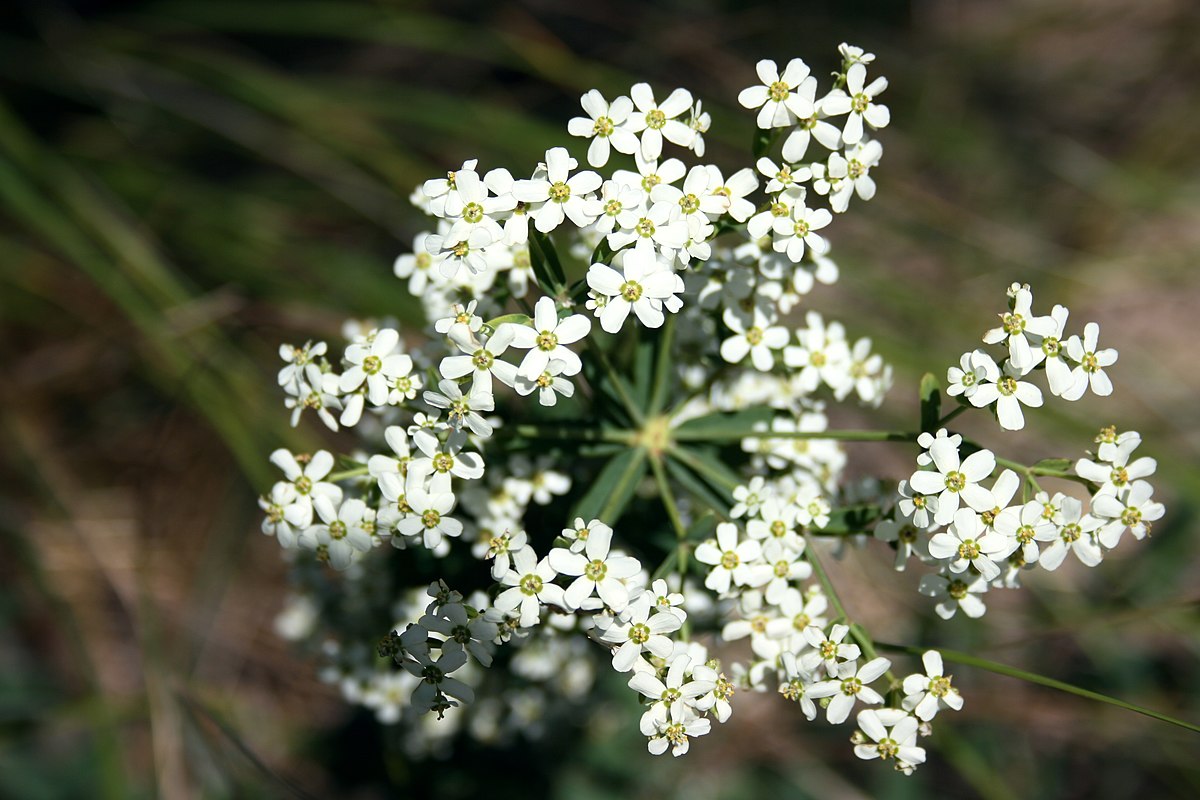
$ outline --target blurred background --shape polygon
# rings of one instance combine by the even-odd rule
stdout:
[[[564,127],[586,88],[619,95],[637,80],[691,89],[713,116],[708,157],[730,171],[747,163],[753,118],[734,105],[758,58],[802,57],[822,76],[835,69],[842,40],[876,52],[892,114],[875,200],[838,219],[832,238],[843,279],[811,295],[812,305],[872,339],[898,369],[884,424],[912,425],[919,374],[942,371],[977,340],[1013,279],[1032,283],[1039,308],[1068,304],[1074,325],[1099,320],[1105,345],[1120,348],[1113,398],[1043,408],[1019,437],[964,417],[964,428],[1015,458],[1080,457],[1101,424],[1141,430],[1168,515],[1145,542],[1126,541],[1101,567],[1033,574],[1025,591],[993,594],[985,620],[935,622],[911,575],[892,576],[889,555],[868,547],[832,568],[853,613],[882,638],[962,649],[1200,721],[1200,572],[1196,518],[1200,487],[1200,324],[1200,6],[1191,0],[1067,0],[778,3],[715,2],[477,3],[325,0],[9,0],[0,23],[0,787],[0,798],[455,797],[823,797],[1198,797],[1197,736],[1139,716],[987,673],[955,669],[967,708],[937,725],[928,763],[911,780],[853,758],[846,728],[812,724],[777,699],[739,696],[733,719],[678,762],[647,757],[629,706],[621,724],[497,751],[462,745],[447,760],[412,762],[366,710],[348,707],[272,630],[288,581],[277,543],[259,533],[255,498],[274,478],[265,456],[277,446],[312,447],[324,431],[289,428],[275,380],[277,343],[337,337],[345,316],[410,315],[415,307],[390,265],[425,222],[406,200],[414,185],[470,158],[526,173],[548,146],[569,143]],[[912,467],[907,448],[867,444],[851,449],[854,469],[898,477]],[[867,422],[856,410],[836,409],[835,428]]]

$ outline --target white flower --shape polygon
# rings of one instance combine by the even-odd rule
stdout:
[[[697,100],[692,110],[689,125],[694,133],[693,139],[689,147],[697,157],[704,157],[706,148],[703,134],[707,132],[711,125],[711,115],[702,110],[702,101]]]
[[[526,547],[512,554],[513,567],[501,579],[501,585],[508,587],[498,595],[493,603],[494,608],[503,612],[519,609],[519,623],[521,627],[531,627],[539,622],[541,605],[564,606],[563,589],[551,582],[557,574],[546,558],[538,561],[535,553],[531,547]]]
[[[991,493],[977,484],[991,475],[995,468],[995,456],[991,451],[984,449],[972,454],[961,462],[957,444],[950,439],[939,439],[932,442],[928,452],[934,466],[934,470],[920,470],[910,475],[909,484],[912,490],[924,495],[937,495],[938,502],[934,520],[940,525],[949,524],[954,518],[960,504],[960,498],[977,511],[989,510],[992,505]]]
[[[426,491],[411,485],[405,497],[412,512],[396,522],[395,527],[402,534],[408,536],[421,535],[424,546],[432,551],[442,543],[443,536],[457,537],[462,533],[463,525],[459,520],[446,516],[454,508],[455,496],[449,492]]]
[[[1078,364],[1072,372],[1073,385],[1062,393],[1063,398],[1071,401],[1079,399],[1088,387],[1096,395],[1109,396],[1114,388],[1104,369],[1117,361],[1118,354],[1115,349],[1109,348],[1097,350],[1099,327],[1094,321],[1085,326],[1082,342],[1078,336],[1073,336],[1066,342],[1066,349],[1070,358]]]
[[[812,174],[808,167],[796,166],[785,163],[777,165],[770,159],[765,157],[760,157],[756,163],[757,171],[769,179],[765,187],[767,193],[773,195],[784,195],[776,198],[774,202],[784,202],[790,207],[791,202],[803,199],[805,190],[801,184],[809,179]],[[761,238],[765,231],[761,233],[751,230],[751,235],[755,238]]]
[[[570,156],[565,148],[557,147],[546,151],[546,177],[517,181],[513,188],[513,196],[518,200],[527,204],[527,212],[533,220],[538,232],[547,233],[558,227],[566,216],[578,227],[583,228],[596,219],[587,212],[586,195],[600,188],[602,179],[596,172],[583,171],[571,176],[570,172],[578,167],[578,162]]]
[[[984,593],[988,590],[988,581],[981,576],[973,576],[969,574],[963,576],[941,573],[922,576],[919,586],[919,593],[935,598],[938,602],[935,607],[936,612],[942,619],[951,619],[960,607],[969,618],[979,618],[986,612],[986,606],[977,595]]]
[[[897,503],[900,513],[906,518],[911,520],[918,529],[924,530],[934,526],[937,509],[937,495],[924,495],[913,492],[907,480],[900,480],[898,487],[898,494],[900,498]]]
[[[1142,539],[1150,532],[1150,523],[1161,518],[1165,512],[1163,504],[1150,500],[1154,489],[1147,481],[1139,480],[1133,482],[1129,487],[1115,494],[1101,494],[1093,497],[1091,513],[1106,523],[1097,533],[1100,543],[1111,549],[1117,545],[1127,527],[1136,539]]]
[[[867,709],[860,712],[856,718],[859,729],[870,739],[870,743],[862,742],[855,745],[854,751],[857,757],[864,760],[881,759],[895,759],[897,768],[906,773],[925,761],[926,755],[925,749],[917,745],[918,720],[899,709]]]
[[[397,278],[408,279],[408,291],[413,295],[418,297],[422,295],[427,287],[434,262],[433,257],[427,246],[428,237],[433,235],[427,232],[421,232],[414,238],[412,254],[402,254],[394,260],[393,271]]]
[[[986,532],[978,514],[970,508],[960,508],[955,514],[948,530],[933,535],[928,546],[930,554],[937,559],[949,559],[949,569],[955,573],[961,573],[969,566],[974,567],[988,581],[998,576],[1000,571],[993,558],[1002,558],[1011,551],[1005,538],[994,531]]]
[[[366,552],[372,548],[371,536],[360,525],[366,510],[365,503],[357,498],[345,500],[337,509],[327,495],[319,495],[314,500],[313,505],[322,522],[307,529],[298,538],[302,546],[317,551],[319,557],[327,558],[330,565],[339,570],[345,570],[350,564],[355,552]]]
[[[678,705],[695,707],[697,698],[710,692],[715,688],[715,681],[699,679],[691,675],[692,657],[680,652],[669,659],[666,677],[660,680],[656,673],[650,669],[636,670],[628,682],[628,686],[654,702],[642,717],[641,727],[644,735],[651,735],[660,730],[667,721],[671,710]]]
[[[735,487],[733,491],[733,497],[735,504],[730,512],[730,517],[734,519],[747,515],[757,515],[765,501],[770,498],[765,488],[765,482],[762,476],[756,476],[746,485]]]
[[[473,276],[484,273],[488,267],[486,249],[498,240],[493,231],[477,226],[458,232],[454,237],[449,234],[431,234],[425,239],[425,244],[432,254],[442,276],[449,281],[455,278],[464,265]]]
[[[800,659],[800,668],[811,674],[823,663],[828,674],[835,675],[839,664],[844,661],[856,661],[862,653],[857,644],[843,642],[850,630],[848,626],[841,624],[835,624],[827,637],[821,628],[812,625],[803,631],[803,638],[813,649],[803,654]]]
[[[591,322],[586,315],[578,314],[559,319],[556,310],[555,302],[552,298],[543,296],[535,305],[532,326],[518,325],[513,328],[513,346],[524,349],[529,349],[518,369],[519,376],[534,380],[544,372],[552,359],[561,361],[563,365],[562,373],[566,375],[577,375],[583,367],[578,356],[565,346],[582,340],[591,330]]]
[[[890,668],[890,660],[880,657],[867,662],[860,667],[854,662],[840,662],[835,672],[831,673],[831,678],[814,684],[807,689],[807,695],[812,698],[833,697],[826,710],[827,720],[833,724],[839,724],[847,719],[856,700],[869,705],[881,704],[884,698],[868,685],[883,675]]]
[[[553,548],[547,556],[551,565],[560,575],[578,576],[564,591],[564,600],[568,609],[578,609],[594,592],[612,611],[620,613],[627,606],[629,598],[628,589],[624,581],[636,575],[642,567],[636,558],[610,553],[612,533],[611,528],[606,527],[594,530],[586,541],[584,553],[580,554],[565,548]]]
[[[1056,396],[1062,396],[1072,388],[1076,378],[1066,360],[1065,344],[1062,340],[1069,312],[1063,305],[1054,305],[1050,317],[1054,324],[1053,330],[1042,336],[1038,350],[1034,352],[1035,364],[1044,360],[1047,380],[1051,393]]]
[[[617,672],[627,672],[633,669],[643,650],[661,658],[669,657],[674,645],[666,635],[679,629],[683,622],[673,613],[650,613],[654,607],[650,594],[643,594],[632,601],[620,616],[612,620],[600,635],[601,641],[616,646],[613,654],[612,665]]]
[[[599,196],[587,200],[587,214],[596,218],[592,229],[604,234],[610,234],[615,230],[632,230],[646,211],[645,204],[646,196],[644,192],[625,183],[614,180],[608,180],[602,185]]]
[[[1131,482],[1148,477],[1156,472],[1157,464],[1155,459],[1148,457],[1141,457],[1130,461],[1133,452],[1140,443],[1140,435],[1124,436],[1122,442],[1102,443],[1098,451],[1099,463],[1088,459],[1079,459],[1075,465],[1075,472],[1081,477],[1101,485],[1098,494],[1111,494],[1128,487]]]
[[[465,683],[448,675],[463,666],[468,658],[464,649],[449,649],[443,651],[435,661],[429,653],[416,653],[413,660],[403,661],[403,668],[412,675],[423,679],[412,694],[412,705],[420,714],[436,708],[444,712],[446,701],[444,695],[449,695],[467,703],[474,701],[474,691]]]
[[[286,481],[279,481],[274,484],[269,496],[260,497],[258,502],[265,515],[261,527],[264,534],[275,536],[281,547],[288,549],[295,547],[296,543],[297,531],[301,531],[311,525],[312,515],[312,506],[308,498],[301,499],[294,484]]]
[[[869,201],[874,197],[876,189],[875,183],[869,174],[871,168],[877,165],[882,155],[882,146],[877,140],[857,144],[844,158],[840,153],[833,153],[829,156],[828,163],[812,186],[818,194],[829,194],[831,207],[834,212],[842,213],[847,210],[851,196],[856,193],[863,201]]]
[[[816,139],[827,150],[838,150],[841,145],[841,130],[825,120],[828,114],[819,104],[813,113],[797,121],[797,126],[788,136],[783,145],[782,154],[784,160],[793,163],[799,162],[805,155],[812,139]]]
[[[465,649],[479,664],[485,667],[490,666],[492,662],[493,640],[497,633],[497,625],[480,614],[470,617],[461,602],[442,605],[437,614],[427,613],[418,620],[418,625],[431,632],[440,634],[446,638],[444,649],[449,650],[457,648]]]
[[[1053,523],[1042,516],[1043,506],[1035,500],[1021,505],[1007,508],[993,518],[994,531],[1009,540],[1009,544],[1005,549],[1010,553],[1019,549],[1024,565],[1038,562],[1040,555],[1035,541],[1043,541],[1053,535],[1055,528]]]
[[[731,175],[727,181],[724,180],[719,168],[709,164],[706,168],[710,174],[710,194],[724,199],[727,204],[727,212],[736,222],[745,222],[754,214],[755,206],[747,197],[758,188],[759,182],[750,168],[744,168]]]
[[[456,192],[449,194],[445,208],[446,216],[454,219],[447,234],[447,240],[457,242],[468,238],[473,230],[480,229],[486,231],[490,242],[499,241],[503,236],[503,231],[496,221],[496,217],[512,210],[517,202],[510,193],[491,198],[488,184],[473,170],[462,170],[456,174]]]
[[[387,403],[391,383],[400,375],[407,375],[412,370],[412,359],[408,355],[394,352],[399,342],[399,333],[393,329],[387,328],[378,331],[365,343],[351,345],[346,348],[345,359],[349,366],[339,379],[339,388],[344,393],[353,392],[365,382],[368,398],[373,405],[380,406]]]
[[[1054,335],[1059,326],[1051,316],[1035,317],[1031,316],[1032,294],[1028,288],[1014,283],[1009,290],[1012,307],[1011,311],[1000,315],[1001,325],[986,332],[983,337],[983,341],[988,344],[997,344],[1006,341],[1009,349],[1009,359],[1013,368],[1023,375],[1037,363],[1030,341],[1029,334],[1040,338]]]
[[[945,676],[943,661],[939,652],[932,650],[923,653],[922,660],[926,673],[909,675],[903,681],[902,687],[905,694],[903,705],[904,709],[912,712],[918,718],[925,721],[932,720],[939,710],[949,708],[956,711],[962,709],[963,701],[960,693],[952,685],[950,676]]]
[[[492,579],[500,580],[510,567],[511,555],[525,548],[527,544],[527,535],[525,531],[519,530],[514,533],[509,530],[503,532],[490,537],[486,542],[487,548],[484,552],[485,557],[493,560],[491,570]]]
[[[465,425],[478,436],[490,437],[493,431],[492,426],[477,412],[494,410],[494,397],[489,389],[474,383],[468,396],[464,396],[458,384],[451,379],[444,379],[437,384],[441,393],[426,391],[422,397],[426,403],[436,408],[448,410],[448,420],[450,425],[458,431]]]
[[[510,324],[502,324],[491,336],[481,340],[475,338],[470,331],[459,328],[451,330],[449,338],[463,355],[444,357],[439,365],[439,371],[445,378],[456,379],[471,374],[473,389],[491,392],[493,375],[505,385],[514,386],[517,376],[517,367],[499,358],[513,342],[515,328]]]
[[[798,263],[802,260],[806,245],[817,253],[824,253],[828,247],[826,240],[815,232],[827,226],[833,217],[827,209],[809,209],[801,202],[797,202],[791,208],[789,216],[775,218],[772,228],[774,234],[772,246],[776,252],[785,253],[791,261]]]
[[[302,347],[296,347],[286,344],[280,345],[279,354],[285,365],[278,373],[278,383],[281,387],[298,385],[303,379],[305,369],[308,364],[325,355],[327,348],[325,341],[314,344],[310,341]]]
[[[696,548],[695,557],[698,562],[714,566],[704,581],[706,587],[720,594],[727,592],[732,582],[739,586],[761,585],[767,581],[761,579],[765,570],[766,575],[770,576],[770,567],[760,564],[752,564],[761,556],[762,548],[758,541],[751,539],[739,542],[739,532],[736,524],[725,522],[716,527],[716,539],[703,542]]]
[[[445,207],[457,189],[457,176],[459,171],[472,171],[476,169],[478,163],[476,159],[471,159],[464,162],[458,170],[447,172],[445,178],[432,179],[425,181],[421,188],[421,192],[428,201],[428,213],[441,217],[445,217]]]
[[[573,117],[568,123],[568,132],[572,135],[591,139],[587,156],[589,165],[597,168],[606,165],[610,154],[610,144],[621,153],[632,154],[638,146],[637,137],[623,126],[633,110],[633,104],[629,97],[619,96],[610,105],[600,92],[593,88],[581,96],[581,105],[588,117]]]
[[[842,132],[843,141],[848,145],[855,145],[862,139],[864,119],[874,129],[886,127],[890,121],[890,113],[887,107],[872,101],[888,87],[887,78],[880,77],[865,86],[866,68],[862,62],[851,65],[846,72],[846,90],[835,89],[820,101],[820,110],[829,115],[849,114]]]
[[[598,314],[602,329],[609,333],[616,333],[621,329],[631,309],[643,325],[650,328],[660,328],[664,321],[663,308],[675,314],[682,306],[682,300],[676,296],[684,291],[683,280],[652,252],[635,248],[621,253],[621,272],[604,264],[592,264],[587,273],[587,285],[596,292],[609,298]]]
[[[311,501],[319,496],[327,496],[335,506],[341,503],[343,495],[342,489],[335,484],[324,480],[331,472],[335,463],[334,457],[329,451],[321,450],[308,457],[302,456],[298,458],[286,449],[280,448],[270,454],[269,460],[282,471],[295,490],[295,502],[309,509],[308,518],[311,519]]]
[[[969,400],[983,381],[995,382],[1000,378],[999,369],[992,358],[979,349],[961,355],[959,367],[950,367],[947,372],[947,395],[953,397],[961,395]]]
[[[763,59],[756,64],[756,71],[763,84],[750,87],[741,91],[738,96],[738,102],[747,109],[760,108],[756,121],[757,127],[764,129],[789,126],[799,118],[805,118],[813,115],[817,80],[811,76],[809,67],[799,58],[792,58],[780,76],[775,61]]]
[[[682,147],[690,147],[696,134],[692,128],[675,118],[690,110],[693,96],[687,91],[680,88],[673,91],[661,105],[656,104],[651,87],[646,83],[637,83],[631,89],[630,95],[636,110],[625,123],[625,128],[632,133],[641,133],[640,152],[643,158],[649,161],[657,160],[661,155],[663,138]]]
[[[1037,538],[1051,543],[1039,554],[1038,564],[1048,571],[1056,570],[1064,560],[1068,552],[1072,552],[1085,566],[1093,567],[1100,563],[1103,557],[1102,551],[1096,540],[1095,532],[1104,524],[1104,520],[1090,514],[1084,514],[1082,502],[1075,497],[1062,497],[1057,523],[1042,528]]]
[[[306,409],[315,410],[320,420],[332,431],[339,431],[338,421],[333,416],[329,409],[341,409],[342,405],[338,395],[338,376],[328,373],[323,373],[316,364],[310,363],[303,368],[304,379],[283,387],[288,395],[284,402],[285,407],[292,410],[290,422],[293,428],[298,425],[301,414]]]
[[[550,361],[545,370],[535,378],[531,379],[521,375],[517,376],[514,386],[519,395],[526,396],[537,390],[540,405],[549,407],[556,406],[558,395],[570,398],[574,393],[574,385],[569,381],[561,376],[566,367],[566,362],[557,358]]]
[[[769,319],[756,307],[749,325],[744,324],[740,315],[734,313],[728,308],[722,318],[726,325],[734,334],[723,341],[720,347],[720,353],[723,359],[730,363],[739,363],[749,354],[754,368],[762,372],[769,372],[776,362],[772,351],[782,349],[788,343],[788,331],[784,327],[770,324]]]
[[[648,742],[648,749],[651,754],[662,755],[670,745],[673,756],[681,756],[688,752],[691,737],[705,735],[710,732],[711,726],[710,720],[683,704],[672,705],[669,717],[660,723],[655,734]]]
[[[1005,362],[1002,370],[994,371],[986,366],[985,378],[995,382],[985,382],[977,385],[975,390],[968,398],[970,403],[977,408],[983,408],[995,402],[998,421],[1003,429],[1010,430],[1021,430],[1024,426],[1024,417],[1021,406],[1040,407],[1044,404],[1041,391],[1035,384],[1020,380],[1024,373],[1016,367],[1011,359]]]
[[[636,249],[652,252],[657,251],[665,258],[670,259],[675,258],[675,253],[687,245],[689,234],[688,226],[685,220],[676,218],[671,207],[664,204],[656,204],[647,209],[643,205],[631,228],[624,227],[609,234],[607,240],[611,249],[620,250],[632,242]],[[618,217],[617,222],[624,225],[628,218]]]

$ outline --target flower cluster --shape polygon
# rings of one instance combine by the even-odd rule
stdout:
[[[1114,351],[1097,349],[1097,326],[1066,338],[1064,307],[1034,318],[1029,287],[1013,285],[1009,311],[983,341],[1006,349],[1000,360],[977,349],[948,373],[948,396],[962,398],[959,409],[916,432],[839,431],[830,426],[828,409],[845,401],[878,408],[893,382],[892,371],[870,342],[804,305],[816,285],[838,280],[827,231],[852,202],[872,199],[889,110],[878,102],[887,79],[867,75],[875,56],[845,44],[832,86],[823,93],[804,61],[758,62],[759,81],[737,97],[756,117],[754,164],[728,174],[708,162],[689,165],[671,154],[703,158],[710,119],[689,91],[677,88],[660,102],[646,83],[612,99],[589,90],[566,133],[586,140],[586,167],[562,145],[525,172],[481,168],[475,158],[417,188],[411,199],[432,221],[392,267],[425,312],[427,330],[386,320],[347,324],[341,354],[322,341],[281,348],[280,383],[295,426],[308,409],[330,430],[355,429],[360,448],[346,455],[272,453],[282,477],[260,500],[264,525],[294,565],[298,589],[278,627],[290,639],[311,643],[345,696],[410,731],[414,752],[428,752],[458,729],[483,741],[542,734],[561,702],[586,696],[597,669],[616,671],[645,705],[639,726],[652,754],[684,755],[694,739],[730,717],[735,689],[779,692],[809,717],[842,724],[857,710],[854,752],[910,772],[926,758],[918,741],[937,712],[963,706],[936,650],[924,653],[925,672],[897,678],[864,629],[853,623],[820,565],[826,539],[860,545],[872,535],[893,545],[900,570],[914,557],[938,570],[920,581],[942,616],[982,614],[985,590],[1016,585],[1019,571],[1037,564],[1054,570],[1070,552],[1092,566],[1129,531],[1141,539],[1164,509],[1150,499],[1153,459],[1132,457],[1141,437],[1107,429],[1090,459],[1025,466],[1005,460],[943,427],[960,412],[993,406],[1004,429],[1022,427],[1021,407],[1041,404],[1041,392],[1025,378],[1044,368],[1053,395],[1107,394]],[[916,442],[918,469],[893,492],[844,480],[845,441]],[[1042,491],[1037,478],[1066,479],[1088,489],[1089,500]],[[438,562],[464,592],[426,574]],[[727,644],[748,639],[748,655],[738,659]]]

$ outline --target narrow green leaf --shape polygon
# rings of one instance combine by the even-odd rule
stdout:
[[[752,147],[753,153],[756,160],[766,155],[777,138],[780,129],[760,129],[756,128],[753,138]]]
[[[487,326],[495,330],[502,324],[530,325],[531,319],[528,315],[521,313],[513,313],[500,316],[486,322]]]
[[[646,331],[638,330],[639,337],[634,350],[632,376],[633,384],[632,389],[633,401],[642,410],[648,409],[650,396],[651,395],[657,337]]]
[[[921,379],[919,388],[920,400],[920,418],[921,422],[920,429],[924,432],[935,432],[940,415],[941,401],[940,383],[934,374],[926,373]]]
[[[664,560],[655,570],[651,577],[651,581],[657,580],[666,576],[673,570],[678,562],[679,554],[678,547],[670,550]]]
[[[664,462],[665,468],[671,477],[700,504],[698,508],[711,510],[723,516],[728,516],[729,506],[727,498],[713,488],[682,463],[675,460],[670,452]]]
[[[775,412],[767,406],[759,406],[733,413],[719,412],[686,421],[673,429],[672,434],[675,438],[682,440],[703,440],[710,437],[726,440],[747,436],[761,435],[764,431],[755,431],[755,425],[769,424]]]
[[[608,244],[607,237],[603,237],[597,245],[590,258],[589,265],[600,263],[606,264],[610,263],[614,252]]]
[[[1042,470],[1058,472],[1064,472],[1071,469],[1074,463],[1071,459],[1063,458],[1047,458],[1039,461],[1032,465],[1032,470]]]
[[[531,265],[539,284],[547,294],[556,295],[566,284],[565,276],[556,250],[553,243],[548,236],[531,227],[529,234],[529,246]]]
[[[962,652],[937,648],[930,648],[875,642],[878,649],[920,656],[929,649],[936,649],[945,661],[971,666],[1101,702],[1144,715],[1200,734],[1200,726],[1174,718],[1156,711],[1035,673],[984,659]]]
[[[703,541],[711,537],[714,532],[717,525],[717,516],[711,512],[707,512],[696,519],[688,528],[685,538],[688,541]]]
[[[684,448],[680,447],[673,447],[668,455],[681,461],[701,476],[712,486],[720,490],[723,495],[731,497],[734,488],[743,484],[744,480],[726,465],[712,451],[695,447]]]
[[[588,490],[575,506],[572,516],[582,517],[586,521],[592,519],[599,519],[609,525],[615,524],[633,496],[634,490],[646,469],[646,451],[640,448],[625,450],[611,459],[600,472]]]

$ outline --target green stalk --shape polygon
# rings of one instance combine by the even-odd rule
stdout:
[[[744,438],[814,440],[915,442],[919,434],[905,431],[857,430],[791,431],[754,431],[756,430],[709,432],[693,432],[678,429],[672,432],[673,438],[680,441],[692,441],[697,440],[709,442],[734,441]]]
[[[641,409],[634,403],[623,378],[616,370],[608,356],[601,347],[594,343],[594,338],[588,341],[593,342],[592,349],[596,354],[606,375],[613,386],[623,406],[634,422],[639,427],[644,424],[645,418]]]
[[[936,649],[944,660],[986,670],[998,674],[1022,680],[1111,705],[1177,726],[1196,733],[1200,733],[1200,726],[1174,718],[1156,711],[1035,673],[984,659],[957,651],[878,642],[877,646],[883,650],[906,653],[916,656],[923,655],[927,650]]]

